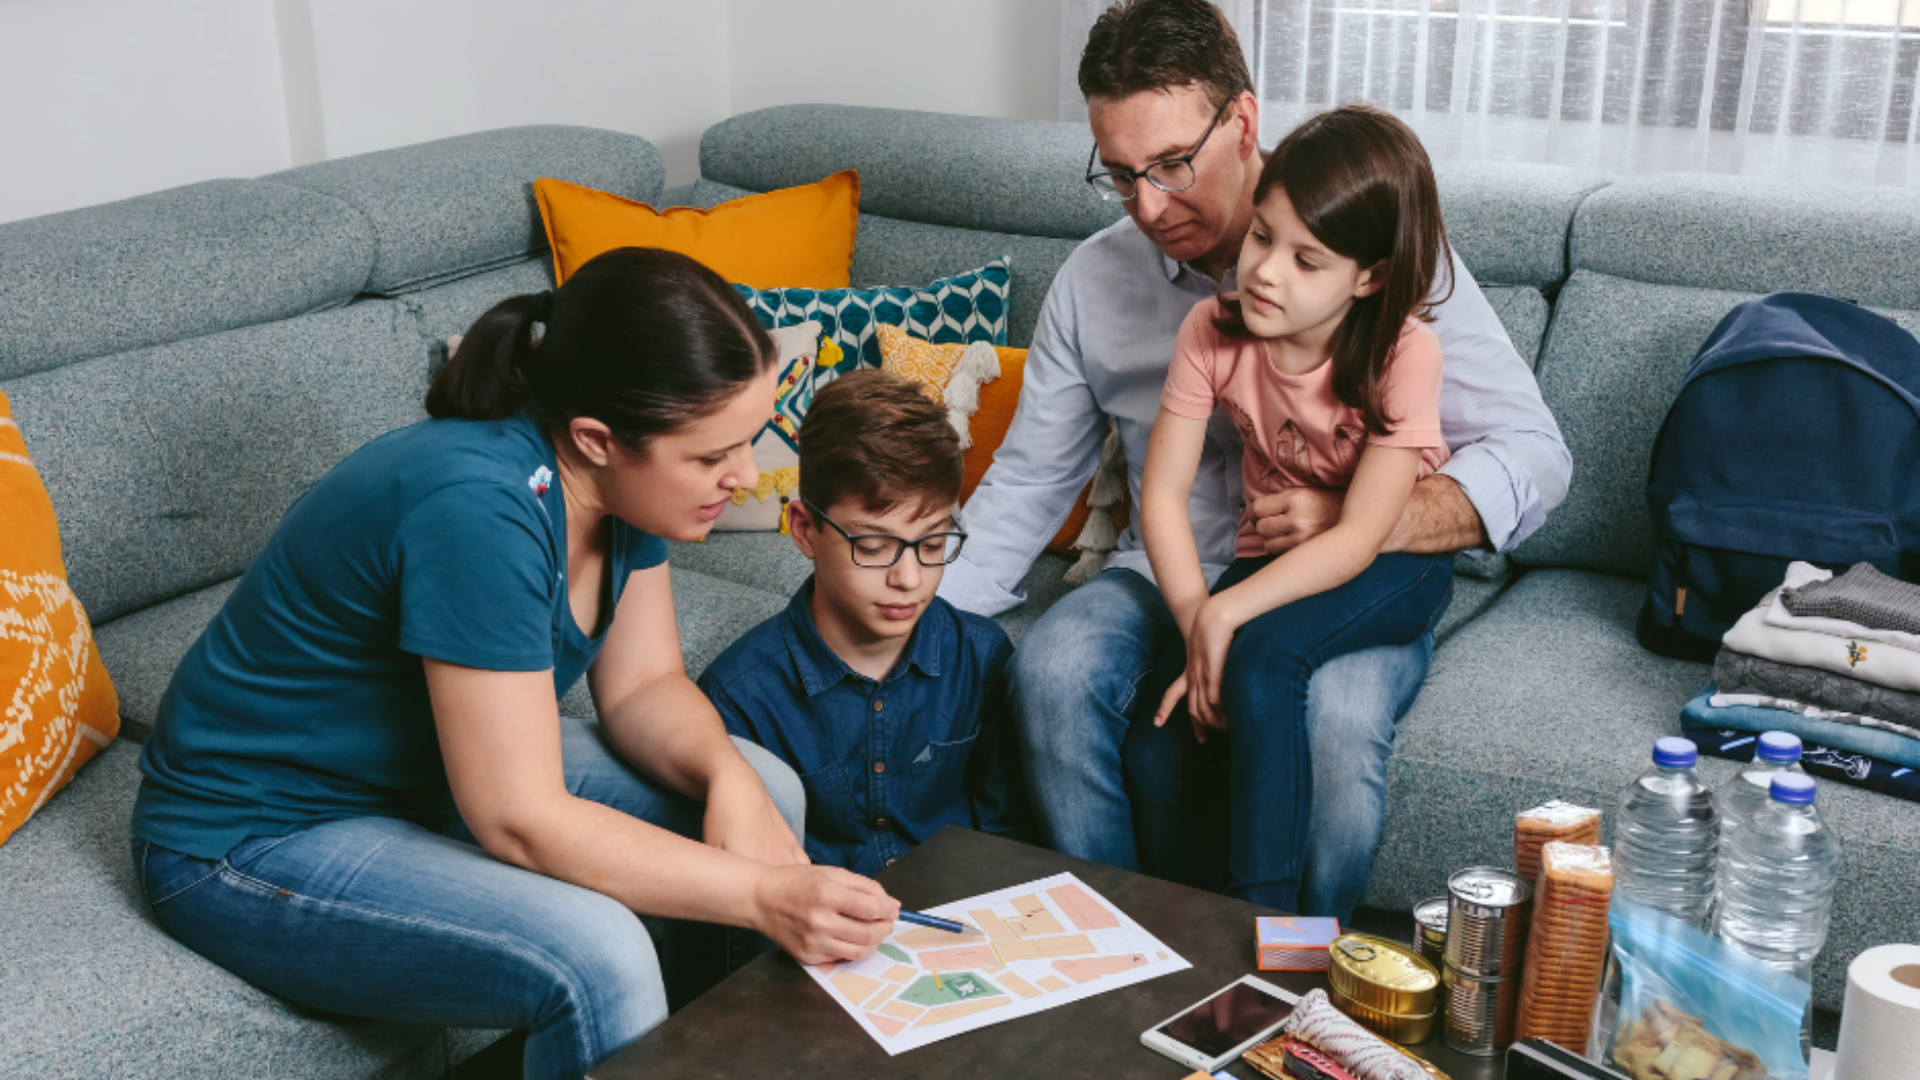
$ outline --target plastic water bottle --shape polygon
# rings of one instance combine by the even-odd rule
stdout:
[[[1802,773],[1779,773],[1771,781],[1769,802],[1734,834],[1722,856],[1724,888],[1715,929],[1719,936],[1756,958],[1804,979],[1810,979],[1811,965],[1826,939],[1841,860],[1841,843],[1815,808],[1815,781]]]
[[[1704,930],[1715,889],[1716,858],[1719,842],[1719,820],[1713,796],[1696,774],[1697,748],[1690,740],[1668,736],[1657,741],[1653,754],[1653,768],[1636,779],[1621,797],[1612,859],[1617,891]]]
[[[1779,772],[1771,781],[1768,802],[1729,837],[1723,853],[1715,920],[1718,936],[1756,958],[1810,983],[1812,963],[1826,940],[1841,860],[1841,843],[1815,810],[1815,780],[1801,772]],[[1800,1029],[1803,1057],[1811,1045],[1811,1004]]]
[[[1725,857],[1732,835],[1768,804],[1773,777],[1785,773],[1804,774],[1800,763],[1803,747],[1800,738],[1790,733],[1774,731],[1759,736],[1755,758],[1716,793],[1717,806],[1721,816],[1721,844],[1720,877],[1724,880],[1727,863]]]

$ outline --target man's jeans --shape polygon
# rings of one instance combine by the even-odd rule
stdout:
[[[1116,569],[1104,572],[1054,605],[1020,641],[1012,663],[1013,706],[1021,734],[1029,789],[1042,834],[1062,852],[1127,869],[1140,869],[1139,849],[1166,850],[1191,841],[1182,822],[1161,814],[1142,814],[1140,828],[1177,830],[1177,835],[1139,837],[1121,759],[1130,716],[1152,711],[1133,706],[1144,695],[1156,702],[1164,687],[1152,684],[1155,663],[1181,636],[1157,587],[1137,572]],[[1397,721],[1412,706],[1433,652],[1432,629],[1411,645],[1370,648],[1338,657],[1317,670],[1309,683],[1306,718],[1313,755],[1312,841],[1306,854],[1300,911],[1348,919],[1361,898],[1372,866],[1384,814],[1386,766]],[[1134,791],[1142,802],[1179,799],[1177,791]]]
[[[164,929],[194,950],[263,989],[315,1009],[400,1022],[469,1028],[529,1030],[523,1069],[527,1078],[575,1078],[667,1017],[668,1004],[662,959],[676,976],[704,982],[739,960],[744,934],[702,924],[667,923],[660,958],[642,920],[606,895],[496,861],[478,847],[458,821],[442,832],[392,818],[358,818],[327,823],[287,836],[249,838],[219,860],[200,860],[135,838],[133,856],[138,883]],[[697,840],[704,807],[638,774],[616,756],[593,721],[561,720],[567,785],[573,793]],[[792,770],[758,746],[735,740],[798,835],[804,825],[804,794]],[[679,965],[671,954],[684,947],[701,954]]]

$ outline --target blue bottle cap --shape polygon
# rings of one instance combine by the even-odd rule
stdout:
[[[1770,789],[1771,797],[1774,801],[1797,805],[1811,804],[1815,797],[1815,783],[1812,777],[1797,773],[1782,773],[1774,777]]]
[[[1791,763],[1799,761],[1802,756],[1802,740],[1791,733],[1776,731],[1761,734],[1758,743],[1757,756],[1764,761],[1776,763]]]
[[[1697,764],[1697,746],[1689,740],[1677,737],[1663,737],[1656,742],[1653,754],[1654,765],[1664,768],[1691,768]]]

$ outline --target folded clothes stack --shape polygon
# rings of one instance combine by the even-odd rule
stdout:
[[[1769,593],[1728,632],[1713,667],[1713,681],[1682,710],[1683,727],[1704,753],[1744,760],[1752,756],[1754,735],[1774,729],[1794,733],[1806,744],[1802,763],[1811,773],[1920,802],[1920,586],[1895,579],[1862,562],[1838,577],[1807,563],[1791,563],[1782,586]]]

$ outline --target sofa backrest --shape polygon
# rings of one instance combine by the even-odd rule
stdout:
[[[1012,255],[1009,342],[1028,345],[1041,303],[1055,273],[1079,241],[1124,216],[1120,205],[1095,198],[1082,179],[1093,141],[1085,123],[1021,121],[845,106],[801,105],[766,109],[734,117],[709,128],[701,142],[701,180],[688,202],[706,207],[739,195],[812,182],[840,169],[857,168],[861,176],[861,218],[852,274],[856,285],[912,285],[971,269],[1000,254]],[[1542,293],[1566,278],[1566,233],[1578,202],[1608,180],[1603,173],[1549,166],[1440,162],[1435,165],[1450,235],[1522,351],[1531,362],[1546,324],[1548,306]]]
[[[657,199],[663,175],[658,154],[644,139],[605,131],[551,126],[501,130],[319,164],[256,180],[221,180],[0,227],[0,382],[56,508],[72,587],[100,623],[243,572],[292,502],[340,459],[380,433],[422,418],[423,393],[445,337],[505,295],[550,286],[545,237],[531,192],[532,180],[548,175],[642,199]]]
[[[1575,464],[1568,499],[1514,555],[1525,564],[1572,567],[1645,578],[1653,556],[1644,488],[1653,439],[1694,353],[1726,312],[1755,294],[1798,289],[1857,301],[1888,315],[1910,331],[1920,329],[1920,278],[1904,271],[1920,257],[1920,194],[1892,189],[1802,185],[1698,174],[1656,174],[1621,180],[1587,197],[1576,214],[1570,242],[1571,278],[1558,294],[1538,373],[1543,396],[1559,422]],[[1754,424],[1792,424],[1798,418],[1755,416]]]

